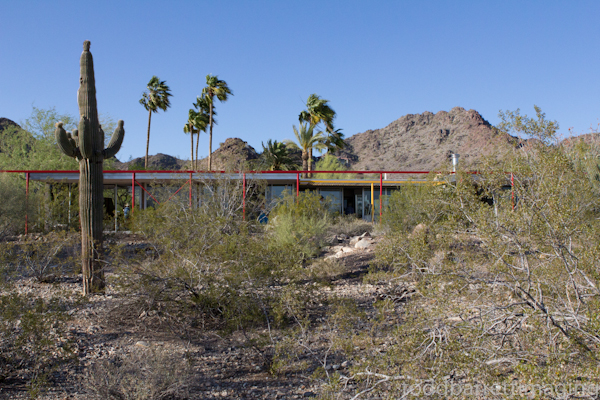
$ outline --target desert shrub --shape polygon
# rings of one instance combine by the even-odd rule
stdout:
[[[30,393],[34,397],[48,385],[52,383],[54,373],[72,360],[74,349],[67,335],[65,323],[68,319],[64,299],[54,298],[49,299],[35,298],[12,291],[5,290],[0,298],[0,381],[21,381],[26,383]]]
[[[303,259],[315,256],[324,244],[331,218],[327,202],[317,192],[302,192],[298,197],[287,193],[270,214],[269,226],[272,230],[270,238],[276,245],[298,255]]]
[[[189,361],[181,354],[171,354],[166,349],[155,348],[151,349],[137,349],[124,357],[101,361],[94,364],[87,370],[82,382],[83,387],[92,399],[111,400],[183,400],[188,398],[193,381],[193,369]]]
[[[379,247],[376,266],[368,279],[414,285],[417,295],[407,301],[388,304],[386,314],[403,322],[388,327],[386,332],[372,320],[370,336],[377,351],[357,358],[350,379],[359,384],[357,391],[407,394],[401,390],[430,382],[434,384],[475,385],[502,385],[507,389],[515,384],[532,384],[550,392],[560,383],[598,384],[597,355],[600,345],[597,320],[600,278],[597,261],[600,257],[598,215],[598,197],[586,171],[561,149],[551,146],[535,145],[504,161],[503,165],[483,165],[480,175],[458,174],[457,178],[445,177],[447,184],[432,191],[432,201],[424,202],[424,227],[408,232],[401,223],[397,225]],[[538,114],[538,120],[516,120],[532,134],[541,132],[540,139],[547,140],[555,127]],[[502,171],[512,171],[514,186],[510,188],[510,176]],[[434,377],[446,377],[436,383]]]
[[[79,266],[78,255],[80,251],[77,234],[71,232],[59,231],[43,235],[29,235],[19,242],[10,242],[0,243],[0,261],[3,265],[4,279],[11,276],[24,277],[34,276],[38,281],[52,280],[58,274],[71,271]]]
[[[394,231],[399,231],[410,232],[417,225],[421,223],[427,223],[433,218],[431,201],[437,201],[435,197],[443,187],[436,187],[442,182],[433,182],[429,185],[403,185],[400,189],[393,192],[390,197],[383,221],[386,226]]]
[[[121,284],[148,299],[148,308],[160,303],[169,305],[172,313],[191,325],[198,327],[215,325],[226,330],[243,329],[285,321],[283,317],[276,317],[273,311],[283,299],[281,285],[292,285],[303,278],[299,255],[292,249],[286,249],[268,239],[263,232],[265,228],[252,221],[245,221],[235,213],[219,215],[206,205],[192,210],[187,205],[171,201],[155,209],[137,213],[134,220],[135,229],[143,234],[154,250],[152,259],[143,258],[132,267],[130,261],[118,270]]]
[[[373,223],[364,220],[353,215],[339,215],[333,219],[327,230],[328,236],[338,235],[343,234],[349,237],[361,235],[366,232],[373,232]]]

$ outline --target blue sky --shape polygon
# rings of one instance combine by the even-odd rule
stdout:
[[[145,154],[148,113],[138,102],[150,78],[155,74],[172,88],[172,108],[152,116],[150,154],[163,153],[189,158],[189,138],[182,130],[189,108],[201,92],[207,74],[215,74],[228,83],[234,94],[227,103],[217,104],[218,124],[214,129],[213,149],[229,137],[240,137],[260,152],[262,140],[293,138],[293,127],[308,95],[314,92],[329,100],[338,115],[335,124],[347,136],[385,126],[407,113],[436,112],[458,106],[479,111],[491,124],[498,124],[498,110],[520,110],[532,116],[534,103],[541,107],[550,119],[558,120],[563,135],[585,133],[599,124],[600,1],[291,1],[59,1],[0,0],[0,116],[20,122],[31,114],[32,105],[77,115],[78,66],[83,40],[90,40],[94,58],[99,112],[125,121],[126,137],[118,158],[125,160]],[[208,155],[208,135],[201,135],[200,155]]]

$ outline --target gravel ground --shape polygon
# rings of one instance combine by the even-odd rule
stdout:
[[[109,287],[105,295],[94,295],[83,301],[73,301],[67,312],[71,317],[68,321],[66,338],[76,347],[75,359],[52,377],[52,387],[40,395],[39,399],[86,399],[90,397],[81,383],[84,376],[91,373],[100,374],[93,366],[125,359],[134,354],[167,354],[174,365],[190,365],[187,383],[189,394],[186,399],[297,399],[318,397],[326,380],[312,376],[318,367],[324,367],[326,374],[336,371],[342,374],[351,365],[334,352],[329,353],[331,332],[316,325],[308,350],[286,366],[285,373],[273,375],[265,368],[261,353],[252,347],[249,340],[264,331],[244,335],[241,331],[225,336],[217,330],[198,330],[183,332],[174,325],[168,316],[158,311],[145,312],[136,306],[136,299],[121,295]],[[339,244],[328,249],[320,256],[324,259],[335,258],[342,267],[340,271],[322,291],[324,295],[351,298],[367,310],[378,297],[381,289],[375,285],[363,284],[362,279],[373,256],[373,246],[341,251],[341,247],[349,247],[351,238],[343,237],[338,240]],[[81,276],[60,276],[51,283],[41,283],[32,278],[22,279],[15,286],[19,292],[31,297],[69,296],[78,300],[81,289]],[[0,399],[22,399],[29,398],[24,381],[0,382]],[[127,246],[136,247],[144,245],[137,238],[119,237]],[[276,340],[280,338],[281,332],[269,332]],[[164,397],[173,400],[181,397]],[[378,241],[367,238],[374,243]]]

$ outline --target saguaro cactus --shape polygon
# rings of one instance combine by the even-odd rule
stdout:
[[[103,203],[103,159],[113,157],[120,149],[124,136],[124,122],[120,119],[108,145],[104,150],[104,133],[99,123],[98,118],[93,62],[89,41],[84,41],[80,63],[80,86],[78,92],[78,103],[80,116],[79,129],[74,129],[72,134],[65,131],[62,122],[56,124],[55,136],[59,147],[63,153],[78,160],[80,165],[79,196],[82,248],[82,261],[83,291],[84,295],[94,292],[102,291],[105,285],[102,261]]]

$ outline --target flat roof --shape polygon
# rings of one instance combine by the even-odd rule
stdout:
[[[148,171],[142,170],[138,171],[104,170],[104,185],[111,185],[130,186],[134,177],[137,183],[151,183],[156,182],[181,184],[191,179],[196,182],[210,181],[222,179],[242,179],[244,175],[247,180],[265,180],[268,184],[279,185],[295,184],[298,180],[301,186],[327,186],[360,187],[369,186],[373,183],[379,186],[380,177],[384,186],[396,186],[404,184],[422,184],[430,182],[426,179],[414,179],[415,174],[424,177],[431,171],[311,171],[311,173],[343,174],[372,175],[361,179],[348,179],[343,176],[339,179],[331,178],[324,179],[302,178],[302,174],[308,171],[259,171],[237,172],[213,171],[209,172],[203,171]],[[0,172],[11,173],[23,173],[29,175],[29,179],[35,181],[70,183],[79,183],[79,171],[33,170],[11,170]],[[399,176],[406,176],[406,179],[398,179]],[[391,179],[385,179],[388,175],[392,175]]]

